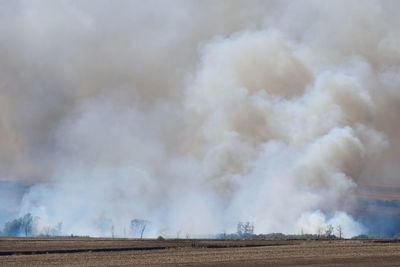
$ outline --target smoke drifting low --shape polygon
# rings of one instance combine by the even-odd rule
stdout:
[[[400,127],[397,120],[400,110],[400,22],[398,1],[66,1],[5,1],[0,1],[0,167],[2,181],[31,185],[19,202],[14,200],[12,208],[2,204],[1,208],[14,209],[21,215],[29,212],[41,218],[40,225],[47,227],[62,222],[62,233],[101,236],[110,236],[109,223],[121,237],[132,219],[138,218],[153,222],[145,236],[174,235],[178,232],[192,234],[211,234],[235,231],[237,221],[249,221],[254,223],[256,233],[316,233],[329,224],[342,227],[344,236],[350,237],[368,230],[352,216],[356,204],[355,188],[364,183],[395,182],[398,177],[400,152]]]

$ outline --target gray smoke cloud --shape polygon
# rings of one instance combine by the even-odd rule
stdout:
[[[45,228],[63,221],[63,233],[102,236],[110,235],[110,229],[103,227],[112,222],[118,235],[123,235],[131,219],[141,218],[152,222],[152,228],[144,235],[207,234],[234,232],[237,221],[252,221],[257,232],[316,233],[330,224],[342,227],[345,236],[357,235],[367,230],[352,216],[357,198],[355,193],[359,184],[396,182],[399,167],[400,145],[398,117],[400,113],[400,32],[399,2],[395,1],[77,1],[0,1],[0,158],[1,180],[30,186],[30,190],[21,192],[22,200],[12,202],[21,215],[29,212],[41,218],[39,225]]]

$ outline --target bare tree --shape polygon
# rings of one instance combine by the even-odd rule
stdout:
[[[19,236],[21,235],[23,231],[22,226],[22,220],[20,217],[19,219],[15,219],[6,223],[4,228],[3,233],[6,236]]]
[[[248,222],[242,223],[244,222],[239,222],[237,226],[237,234],[241,237],[247,237],[253,235],[254,231],[254,225],[252,223]]]
[[[142,228],[141,227],[140,236],[141,240],[143,238],[143,234],[146,228],[147,224],[144,224]]]
[[[317,236],[318,240],[321,236],[322,234],[322,229],[320,228],[318,228],[318,232]]]
[[[26,236],[31,235],[32,233],[33,222],[33,218],[31,214],[29,213],[22,218],[22,224],[25,235]]]
[[[325,232],[325,236],[327,237],[331,237],[333,233],[334,229],[332,225],[329,224],[327,227],[326,231]]]
[[[243,236],[243,223],[241,222],[240,221],[237,225],[237,233],[239,236],[239,237]]]
[[[131,221],[131,228],[133,236],[140,237],[142,240],[145,231],[147,227],[147,226],[151,224],[149,221],[140,219],[135,219]]]
[[[338,233],[339,238],[341,239],[342,237],[343,232],[342,229],[341,225],[338,225],[336,229]]]

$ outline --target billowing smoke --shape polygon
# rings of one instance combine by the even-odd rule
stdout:
[[[129,229],[131,220],[137,218],[151,222],[152,227],[146,231],[145,236],[234,232],[238,221],[254,222],[255,233],[316,233],[330,225],[342,227],[344,236],[353,236],[368,230],[356,219],[357,189],[361,184],[395,182],[400,169],[400,127],[398,121],[400,110],[400,22],[398,1],[117,1],[0,1],[0,167],[2,181],[31,186],[11,208],[3,204],[1,208],[20,216],[29,213],[40,218],[40,225],[48,230],[62,221],[62,233],[100,236],[123,235]]]

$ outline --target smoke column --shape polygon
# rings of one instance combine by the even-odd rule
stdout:
[[[122,235],[132,219],[141,218],[152,222],[152,227],[144,236],[175,235],[179,232],[194,235],[234,232],[238,221],[253,221],[256,233],[316,233],[329,224],[342,227],[344,236],[354,236],[367,230],[353,215],[357,200],[355,192],[360,184],[390,182],[398,180],[400,151],[400,73],[399,1],[108,1],[0,1],[0,184],[21,185],[25,190],[16,189],[13,197],[0,197],[3,214],[32,214],[41,218],[41,225],[53,226],[63,221],[63,234],[110,236],[109,221],[114,225],[116,234]]]

